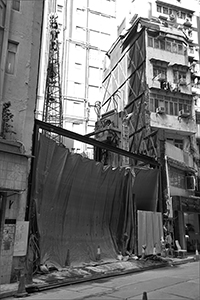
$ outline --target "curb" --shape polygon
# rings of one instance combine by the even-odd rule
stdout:
[[[100,274],[88,276],[87,278],[82,278],[74,279],[62,280],[62,282],[53,283],[49,284],[35,285],[28,286],[26,287],[26,291],[30,294],[42,291],[48,290],[65,286],[94,281],[111,277],[124,275],[133,273],[137,273],[160,268],[169,267],[170,265],[167,263],[161,263],[161,264],[153,266],[149,266],[141,268],[140,267],[133,269],[119,271],[115,271],[108,274]],[[17,288],[16,290],[10,291],[0,292],[0,299],[1,299],[14,296],[17,292]],[[190,259],[179,261],[174,261],[172,265],[171,266],[175,266],[188,263],[191,262],[196,262],[195,258],[190,258]]]

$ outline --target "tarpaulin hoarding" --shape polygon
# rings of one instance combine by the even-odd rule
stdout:
[[[116,258],[116,253],[123,248],[124,236],[129,237],[127,242],[129,249],[133,250],[134,244],[134,228],[133,195],[132,191],[133,181],[133,177],[131,171],[124,168],[118,168],[106,167],[99,163],[77,154],[71,154],[66,148],[59,146],[53,141],[42,135],[40,135],[39,148],[37,158],[34,199],[36,204],[37,218],[40,239],[40,257],[41,263],[58,267],[63,267],[68,259],[72,265],[78,265],[95,260],[98,246],[100,247],[101,254],[101,258],[105,260]]]

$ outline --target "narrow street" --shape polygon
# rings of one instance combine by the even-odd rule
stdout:
[[[171,267],[152,270],[139,273],[132,274],[93,281],[82,284],[77,284],[30,295],[27,299],[36,299],[40,300],[47,299],[70,299],[68,300],[78,299],[99,300],[97,299],[106,300],[117,300],[121,299],[134,300],[142,300],[143,292],[146,291],[148,300],[160,299],[165,300],[182,300],[187,299],[196,300],[200,300],[200,281],[199,277],[200,269],[200,262],[192,262],[175,267]],[[10,300],[15,298],[9,298]]]

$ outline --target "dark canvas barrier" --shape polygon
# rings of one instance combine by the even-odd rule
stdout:
[[[159,170],[158,168],[156,169],[135,169],[135,173],[136,175],[133,188],[133,192],[135,195],[135,200],[137,208],[137,210],[152,211],[156,212],[157,208],[158,196],[158,186]]]
[[[104,168],[102,164],[88,159],[76,154],[70,154],[65,148],[58,146],[51,140],[41,134],[40,138],[35,181],[35,193],[34,197],[36,205],[38,226],[40,238],[40,251],[41,263],[62,267],[66,264],[66,260],[73,265],[77,265],[91,261],[96,259],[97,247],[100,246],[101,254],[101,258],[105,260],[109,259],[116,258],[116,251],[122,250],[123,246],[124,236],[128,236],[128,245],[132,250],[134,243],[134,223],[132,191],[133,177],[130,171],[123,168],[112,169],[111,167]]]

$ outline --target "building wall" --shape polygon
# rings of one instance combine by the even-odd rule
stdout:
[[[117,91],[119,95],[122,88],[122,82],[120,82],[116,70],[120,64],[124,75],[124,82],[129,82],[127,97],[123,100],[119,98],[118,101],[121,102],[117,107],[122,107],[122,103],[128,103],[124,109],[128,109],[129,129],[134,128],[134,141],[131,140],[132,134],[129,135],[129,151],[133,150],[158,157],[161,164],[161,186],[160,201],[162,204],[162,212],[169,216],[169,219],[166,223],[174,223],[175,233],[175,238],[179,240],[182,247],[186,248],[185,233],[182,210],[179,206],[174,209],[174,198],[186,197],[186,206],[191,205],[193,198],[196,193],[195,188],[190,189],[186,183],[186,176],[197,179],[198,169],[199,154],[195,139],[196,128],[195,115],[195,102],[193,96],[193,87],[191,79],[194,77],[193,72],[196,74],[199,61],[197,42],[196,16],[190,16],[192,24],[192,37],[189,38],[188,29],[184,30],[187,15],[194,13],[190,9],[192,6],[183,1],[165,1],[171,3],[170,9],[178,9],[181,17],[177,17],[176,22],[170,20],[170,15],[158,12],[156,4],[160,1],[144,1],[144,6],[141,7],[140,2],[136,0],[132,3],[136,7],[132,11],[132,18],[137,12],[139,17],[145,17],[145,19],[138,19],[139,25],[136,20],[127,26],[125,21],[120,29],[120,34],[114,45],[108,53],[110,56],[110,63],[104,73],[105,74],[104,81],[109,81],[108,89],[111,96]],[[142,72],[133,72],[132,80],[129,81],[128,75],[136,66],[134,59],[138,54],[140,49],[137,42],[137,51],[133,46],[135,43],[136,37],[142,30],[143,25],[146,31],[145,44],[141,44],[146,51],[145,72],[144,76],[140,76],[140,84],[135,84],[138,74],[142,75]],[[159,46],[150,45],[147,33],[155,38],[162,32],[163,36],[159,37],[161,41],[171,40],[171,50],[167,51]],[[166,76],[164,81],[154,74],[154,65],[166,68]],[[134,50],[129,52],[128,63],[125,68],[121,63],[123,54],[119,49],[125,49],[129,47]],[[145,85],[145,97],[138,96],[134,88],[136,86],[141,86],[144,80]],[[176,81],[176,76],[174,71],[180,69],[184,74],[181,75],[184,79],[181,83]],[[141,126],[135,127],[138,115],[141,121],[146,112],[145,122],[142,122],[145,127]],[[150,132],[155,138],[155,144],[151,139],[144,145]],[[180,111],[189,109],[190,114],[185,114],[185,119]],[[164,112],[159,113],[156,108],[163,106]],[[112,78],[118,78],[117,84],[112,84]],[[143,128],[143,135],[138,139],[136,134],[142,132]],[[110,114],[108,109],[106,118],[111,120]],[[148,152],[148,148],[155,148],[154,152]],[[176,43],[181,45],[178,52]],[[177,84],[178,89],[174,89],[174,83]],[[111,97],[107,94],[105,102]],[[170,219],[173,215],[176,221]],[[165,14],[165,21],[161,20]],[[109,104],[110,110],[114,107]],[[130,98],[131,89],[133,94]],[[181,7],[184,3],[188,5]],[[166,6],[162,2],[162,7]],[[110,103],[114,103],[113,98]],[[131,101],[135,104],[131,106]],[[195,199],[199,202],[199,197]],[[162,18],[158,19],[161,14]],[[168,20],[168,24],[164,23]],[[162,85],[165,81],[166,85]],[[127,68],[130,68],[127,73]]]
[[[116,23],[115,12],[116,1],[112,0],[108,1],[104,0],[97,1],[93,0],[74,0],[66,1],[57,0],[53,1],[46,1],[44,15],[43,38],[41,54],[41,62],[38,95],[37,116],[41,119],[43,107],[45,89],[46,71],[48,56],[48,16],[50,12],[56,13],[60,31],[59,37],[60,47],[60,63],[62,91],[63,105],[63,122],[64,128],[83,134],[93,131],[95,122],[97,118],[94,108],[96,101],[101,101],[102,97],[101,86],[102,79],[103,61],[105,55],[115,38],[117,29]],[[75,143],[74,148],[86,151],[86,146],[79,143]]]
[[[66,52],[66,59],[63,65],[63,88],[64,110],[64,127],[70,130],[75,131],[81,134],[85,134],[94,130],[94,126],[97,116],[94,109],[96,101],[101,101],[102,97],[102,82],[103,60],[106,53],[114,40],[116,30],[115,27],[115,1],[80,1],[69,1],[67,7],[71,14],[65,37],[66,41],[64,48]],[[86,148],[86,145],[75,144],[74,148],[81,148],[90,154]]]
[[[40,34],[42,3],[40,5],[35,2],[29,1],[28,2],[20,1],[20,11],[17,11],[11,8],[11,14],[8,39],[6,42],[11,41],[16,44],[16,51],[13,74],[9,74],[5,69],[2,100],[4,102],[11,101],[11,111],[14,115],[13,120],[13,127],[16,134],[12,134],[9,139],[22,141],[25,147],[27,154],[31,153],[32,138],[30,134],[33,130],[34,118],[34,112],[36,100],[36,90],[38,66],[37,62],[39,58],[40,38]],[[37,14],[35,14],[35,10],[37,10]],[[29,23],[31,19],[33,23]],[[26,128],[26,133],[24,130]]]
[[[1,235],[0,250],[1,272],[1,283],[10,283],[11,271],[13,264],[17,266],[19,261],[19,256],[13,260],[13,248],[15,237],[15,227],[17,221],[24,221],[27,207],[28,179],[30,168],[30,159],[32,151],[32,143],[36,102],[36,91],[38,76],[41,26],[42,22],[43,1],[8,1],[0,0],[0,8],[4,8],[1,12],[1,17],[4,16],[4,24],[1,24],[1,40],[3,41],[0,56],[1,72],[0,101],[2,113],[3,104],[10,102],[9,112],[8,110],[5,116],[11,116],[11,121],[6,121],[9,126],[7,132],[1,132],[0,141],[0,159],[1,163],[0,176],[0,192],[3,196],[5,201],[5,209],[0,228],[0,237]],[[0,122],[5,121],[5,119],[1,113]]]

